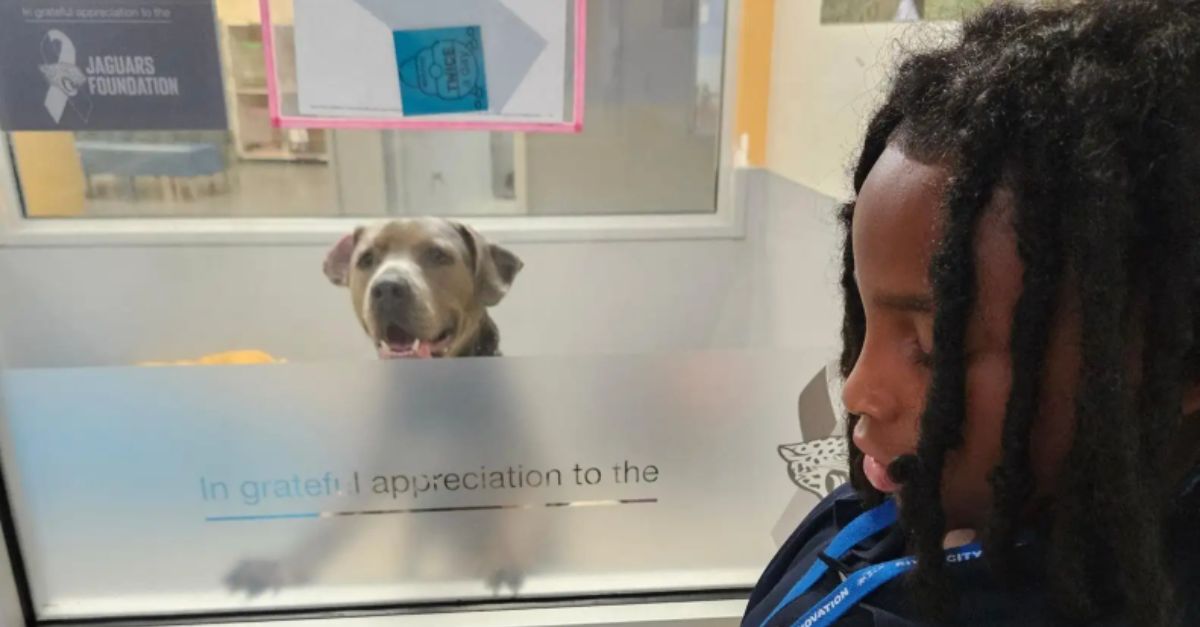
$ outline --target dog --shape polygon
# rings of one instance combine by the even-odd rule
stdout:
[[[524,264],[514,253],[488,241],[476,231],[460,223],[436,218],[397,219],[369,227],[360,227],[340,239],[327,253],[323,272],[334,285],[348,288],[356,316],[382,359],[500,356],[498,327],[488,314],[488,308],[497,305],[505,296]]]
[[[442,218],[398,219],[359,228],[339,239],[327,253],[322,270],[332,284],[347,288],[361,326],[382,359],[421,359],[500,356],[500,334],[487,310],[502,301],[524,264],[513,252],[492,243],[468,226]],[[404,517],[380,522],[397,526],[390,535],[405,539],[409,550],[394,558],[407,569],[406,578],[415,581],[434,579],[438,562],[457,564],[460,570],[473,570],[495,596],[507,589],[518,594],[530,562],[537,560],[537,548],[549,542],[548,531],[528,524],[517,512],[497,512],[487,516],[472,516],[455,521],[457,532],[446,532],[447,522]],[[248,557],[238,562],[225,578],[226,587],[253,597],[268,591],[311,583],[320,571],[364,533],[361,523],[357,526],[320,525],[294,546],[271,558]],[[494,442],[503,450],[525,451],[531,444],[517,423],[495,430],[509,439]],[[485,373],[473,383],[484,397],[504,401],[507,383]],[[367,468],[385,468],[399,452],[386,447],[366,452]],[[432,399],[452,394],[458,382],[447,380],[427,392]],[[393,434],[382,433],[379,441],[389,442]],[[446,546],[446,538],[452,539],[455,546]]]

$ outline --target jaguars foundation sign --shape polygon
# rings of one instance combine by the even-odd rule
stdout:
[[[10,130],[224,129],[227,125],[212,0],[57,0],[0,0],[0,127]]]

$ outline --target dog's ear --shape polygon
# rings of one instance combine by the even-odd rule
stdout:
[[[466,245],[468,267],[472,268],[474,273],[476,294],[480,302],[486,307],[494,306],[502,300],[517,275],[524,266],[523,262],[512,252],[498,245],[489,243],[484,237],[469,227],[460,223],[452,223]]]
[[[364,227],[358,227],[352,232],[342,237],[328,252],[324,262],[323,269],[326,276],[334,285],[345,286],[349,285],[350,267],[354,251],[364,231]]]

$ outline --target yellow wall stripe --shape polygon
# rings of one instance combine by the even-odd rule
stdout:
[[[758,167],[766,165],[767,147],[768,111],[774,28],[775,0],[743,0],[739,40],[738,73],[739,80],[736,105],[735,142],[746,142],[746,157],[748,165]]]

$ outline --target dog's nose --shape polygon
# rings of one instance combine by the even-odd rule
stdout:
[[[398,304],[411,300],[412,296],[412,288],[407,282],[395,281],[379,281],[371,288],[371,298],[379,305],[384,305],[393,303]]]

